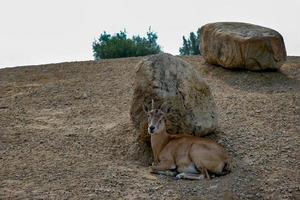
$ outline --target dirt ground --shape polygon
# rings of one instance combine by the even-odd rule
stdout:
[[[137,136],[132,127],[129,116],[130,103],[132,95],[132,86],[136,64],[143,58],[110,59],[110,60],[67,63],[0,69],[0,199],[300,199],[300,57],[290,57],[280,71],[266,72],[232,71],[219,67],[207,65],[200,56],[191,56],[182,58],[196,66],[211,87],[219,112],[219,129],[209,137],[222,144],[228,150],[232,160],[233,171],[228,175],[200,181],[180,180],[160,175],[151,174],[147,164],[133,159],[130,150]]]

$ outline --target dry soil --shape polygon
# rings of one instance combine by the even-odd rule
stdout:
[[[268,72],[232,71],[206,64],[200,56],[191,56],[182,58],[196,67],[210,86],[218,108],[219,116],[219,129],[209,137],[225,146],[231,156],[233,169],[228,175],[200,181],[180,180],[160,175],[151,174],[147,162],[135,161],[130,152],[137,136],[132,127],[129,116],[132,88],[136,65],[142,58],[113,59],[100,61],[76,62],[0,69],[0,199],[300,199],[300,131],[300,57],[289,57],[281,70]]]

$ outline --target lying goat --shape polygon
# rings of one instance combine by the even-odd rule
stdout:
[[[197,179],[210,178],[208,171],[217,175],[223,175],[229,173],[229,158],[227,153],[223,147],[211,140],[190,135],[171,135],[166,132],[166,115],[161,108],[157,109],[154,109],[154,102],[152,99],[152,108],[150,111],[144,104],[144,110],[148,115],[148,131],[151,136],[151,145],[154,156],[154,164],[152,167],[152,172],[154,173],[175,176],[178,178]]]

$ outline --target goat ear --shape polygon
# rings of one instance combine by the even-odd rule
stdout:
[[[143,104],[143,109],[145,113],[148,113],[149,111],[149,109],[147,105],[145,104]]]

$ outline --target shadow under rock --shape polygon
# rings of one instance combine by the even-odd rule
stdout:
[[[282,92],[299,91],[300,81],[294,74],[291,74],[291,71],[300,71],[300,68],[295,68],[292,70],[286,70],[285,65],[279,70],[250,71],[242,70],[234,70],[226,69],[220,66],[217,66],[206,63],[200,67],[205,68],[210,68],[211,76],[222,81],[226,84],[234,88],[251,92],[253,91],[258,92],[265,93],[265,92],[269,93],[274,92]]]

